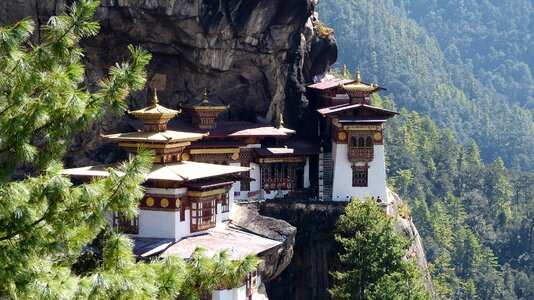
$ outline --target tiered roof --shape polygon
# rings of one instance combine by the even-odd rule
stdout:
[[[183,107],[187,109],[192,112],[193,118],[193,123],[198,124],[199,128],[204,129],[213,129],[217,127],[217,123],[216,120],[217,116],[225,110],[229,108],[230,105],[218,104],[213,101],[209,99],[207,88],[204,93],[203,99],[195,103],[190,104]]]

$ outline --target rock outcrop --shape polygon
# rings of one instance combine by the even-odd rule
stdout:
[[[403,215],[401,208],[405,207],[405,204],[397,194],[388,189],[388,198],[390,202],[390,213],[396,217],[396,227],[398,231],[403,233],[407,238],[413,241],[408,250],[407,257],[417,259],[418,264],[423,271],[423,277],[422,279],[427,289],[431,291],[433,290],[431,278],[428,267],[427,260],[422,240],[414,223],[409,215]]]
[[[334,39],[321,37],[317,32],[317,15],[313,12],[318,0],[275,0],[271,1],[249,0],[102,0],[96,16],[102,25],[98,36],[81,41],[86,52],[87,84],[93,87],[106,73],[109,66],[126,58],[128,44],[140,45],[152,52],[153,58],[148,68],[149,86],[159,89],[161,103],[170,107],[178,107],[181,102],[200,98],[204,89],[208,88],[212,96],[232,105],[227,117],[231,119],[276,121],[279,112],[285,112],[289,126],[298,124],[298,118],[307,102],[303,94],[305,83],[309,83],[314,75],[324,72],[337,58],[337,48]],[[62,13],[73,0],[13,0],[0,2],[0,26],[28,16],[34,17],[38,25],[45,23],[51,15]],[[94,128],[81,139],[79,148],[93,154],[101,144],[99,128]],[[134,93],[129,99],[130,109],[145,106],[150,100],[151,94],[147,87],[145,91]],[[107,119],[103,125],[103,131],[118,130],[123,123],[116,119]],[[83,156],[79,152],[73,161],[78,162]],[[37,32],[33,39],[38,40],[40,36]]]
[[[334,239],[335,224],[339,216],[343,214],[346,203],[342,202],[306,202],[270,201],[261,204],[260,214],[287,221],[298,229],[295,243],[293,260],[284,272],[266,284],[266,290],[271,300],[278,299],[288,300],[293,299],[332,299],[327,289],[332,287],[332,280],[330,272],[340,268],[338,253],[342,250],[339,245]],[[403,211],[399,212],[399,208],[405,206],[397,194],[390,192],[388,198],[392,201],[389,212],[397,221],[397,230],[413,240],[406,257],[415,257],[423,271],[423,281],[427,288],[432,291],[432,287],[425,254],[421,239],[414,224],[409,217],[401,216]]]
[[[230,227],[254,234],[277,241],[282,242],[280,246],[265,253],[260,256],[263,261],[260,267],[263,282],[269,281],[276,277],[287,268],[293,257],[296,232],[296,228],[285,221],[259,215],[254,205],[247,206],[237,204],[233,207],[230,219]]]

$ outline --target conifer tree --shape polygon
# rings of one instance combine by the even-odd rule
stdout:
[[[371,199],[364,202],[356,200],[348,204],[345,210],[345,214],[340,217],[336,225],[336,232],[335,239],[342,245],[344,250],[339,256],[344,270],[334,272],[335,285],[330,291],[333,296],[346,299],[429,299],[430,295],[423,289],[421,272],[415,261],[404,258],[411,241],[395,232],[394,219],[386,215]]]
[[[171,299],[180,297],[187,299],[199,297],[182,292],[193,290],[187,279],[195,268],[217,263],[219,273],[204,272],[196,281],[209,280],[211,284],[199,290],[203,295],[217,288],[241,285],[247,272],[256,267],[256,257],[247,257],[244,261],[229,262],[227,255],[223,253],[212,259],[204,258],[196,266],[173,257],[151,263],[136,263],[132,251],[133,245],[130,239],[109,229],[104,234],[100,259],[90,267],[75,272],[73,266],[86,248],[107,226],[106,213],[118,211],[130,217],[136,216],[138,202],[143,194],[141,185],[151,164],[152,156],[144,151],[115,170],[110,169],[110,177],[93,180],[89,183],[73,186],[69,179],[61,175],[62,165],[61,161],[73,136],[97,121],[107,112],[122,113],[126,107],[125,99],[129,92],[143,88],[145,83],[145,67],[150,59],[150,53],[130,45],[131,60],[111,66],[108,77],[102,79],[96,92],[84,88],[85,69],[81,61],[84,52],[79,46],[80,39],[95,35],[100,25],[92,19],[99,1],[82,0],[71,5],[66,14],[53,17],[42,27],[42,43],[32,45],[30,38],[35,28],[33,21],[28,18],[11,25],[0,27],[0,279],[0,297],[32,299],[143,299],[148,298]],[[194,254],[200,260],[200,250]]]

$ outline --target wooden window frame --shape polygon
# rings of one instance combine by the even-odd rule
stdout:
[[[246,285],[247,296],[250,297],[253,293],[257,292],[258,286],[258,273],[257,269],[255,269],[247,274]]]
[[[229,196],[229,192],[227,192],[222,195],[221,204],[221,213],[226,213],[230,211],[230,205]]]
[[[369,181],[368,170],[368,166],[353,166],[352,169],[352,187],[368,187]]]
[[[215,196],[210,196],[201,198],[193,197],[190,198],[190,232],[195,232],[205,230],[216,226],[217,202]]]
[[[139,215],[138,215],[132,219],[130,219],[126,218],[123,214],[118,212],[114,212],[113,215],[113,227],[117,228],[120,232],[128,234],[138,234],[139,232]]]
[[[373,132],[353,132],[349,134],[348,151],[348,158],[350,162],[363,162],[372,161],[374,157],[374,145]]]

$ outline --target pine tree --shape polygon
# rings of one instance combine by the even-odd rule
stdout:
[[[430,297],[422,286],[421,273],[415,261],[405,259],[404,257],[411,241],[395,232],[394,219],[388,216],[370,199],[364,202],[356,200],[347,205],[345,212],[339,219],[336,225],[336,232],[335,239],[343,246],[344,250],[339,256],[344,269],[333,273],[336,285],[330,291],[333,296],[348,299],[426,299]]]
[[[62,167],[61,160],[74,136],[100,119],[106,112],[121,113],[126,107],[125,99],[130,91],[139,90],[145,85],[145,67],[150,59],[150,53],[130,45],[131,61],[112,66],[107,77],[101,80],[98,90],[91,92],[83,86],[85,70],[81,60],[83,52],[78,43],[81,38],[92,36],[98,32],[99,24],[92,19],[99,2],[90,0],[80,0],[69,8],[66,14],[53,17],[42,28],[42,43],[33,45],[29,40],[35,27],[31,19],[24,19],[14,24],[0,28],[0,276],[0,297],[35,299],[119,299],[155,298],[172,299],[184,295],[183,290],[188,290],[187,277],[195,267],[176,258],[161,260],[148,264],[135,262],[130,239],[107,228],[106,213],[118,211],[130,217],[136,216],[138,201],[144,195],[141,185],[151,165],[152,156],[144,150],[115,170],[110,169],[110,177],[93,180],[89,183],[73,186],[69,179],[60,174]],[[245,273],[256,267],[257,259],[249,257],[243,261],[222,263],[221,255],[204,261],[220,261],[219,273],[211,274],[212,284],[201,291],[207,293],[218,287],[231,287],[242,282]],[[76,263],[79,258],[89,256],[83,249],[103,231],[101,257],[91,263]]]

